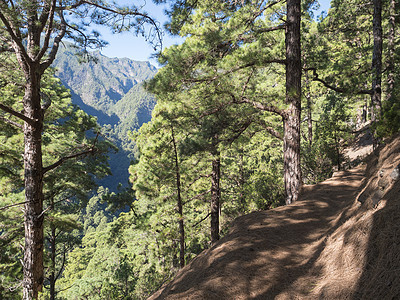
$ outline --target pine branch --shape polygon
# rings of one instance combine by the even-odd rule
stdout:
[[[195,227],[204,221],[209,217],[211,213],[209,212],[206,216],[192,226],[194,228]]]
[[[256,108],[262,110],[271,112],[279,115],[283,117],[286,117],[286,112],[272,105],[262,104],[262,103],[251,100],[245,97],[242,97],[242,100],[239,102],[237,103],[248,103],[252,105]]]
[[[35,120],[28,117],[23,114],[16,111],[11,108],[0,103],[0,109],[1,109],[6,112],[19,118],[33,126],[34,126],[36,122]]]
[[[41,29],[40,28],[41,32],[46,23],[46,22],[48,18],[48,25],[44,38],[44,42],[42,47],[40,51],[35,58],[35,61],[39,61],[43,57],[46,52],[49,45],[50,40],[53,27],[54,17],[56,4],[56,0],[52,0],[52,2],[49,11],[45,9],[43,13],[40,17]]]
[[[253,69],[250,73],[247,79],[247,80],[244,85],[242,90],[241,97],[241,99],[244,95],[247,89],[249,83],[253,75],[254,75],[255,69]],[[234,95],[233,98],[235,99]]]
[[[207,178],[211,177],[211,174],[205,175],[201,174],[197,177],[191,182],[187,185],[187,189],[188,189],[195,183],[200,179],[203,178]]]
[[[65,162],[71,159],[79,157],[89,155],[87,154],[92,154],[96,152],[96,149],[93,147],[89,149],[85,151],[84,151],[74,154],[60,158],[59,160],[51,165],[47,166],[48,167],[43,168],[43,174],[44,174],[51,170],[56,168],[61,165]]]
[[[236,72],[246,68],[255,66],[257,62],[250,62],[252,63],[245,64],[218,74],[214,76],[201,78],[195,79],[197,78],[183,80],[183,82],[192,83],[211,82],[216,80],[227,75],[229,75]],[[284,59],[270,59],[262,61],[263,64],[270,64],[274,63],[281,64],[286,64],[286,60]]]
[[[100,41],[96,39],[92,39],[88,38],[88,36],[82,31],[77,28],[72,26],[68,24],[66,24],[67,28],[68,28],[73,31],[75,31],[84,39],[84,43],[83,47],[86,51],[87,45],[89,45],[91,43],[95,44],[96,43],[98,45],[95,45],[101,48],[101,41]]]
[[[266,5],[261,9],[261,5],[260,3],[258,11],[249,22],[253,22],[265,12],[266,10],[271,8],[277,4],[281,2],[285,2],[287,0],[276,0],[278,1],[273,1],[269,3]],[[242,4],[244,4],[244,2],[246,1],[242,0]],[[262,1],[261,3],[263,3]]]
[[[95,147],[96,144],[98,139],[99,134],[98,132],[91,148],[85,151],[83,151],[78,153],[63,157],[53,164],[47,167],[43,168],[43,174],[44,174],[49,171],[56,168],[61,165],[66,161],[70,159],[88,155],[89,154],[94,154],[97,150]]]
[[[104,6],[98,3],[83,0],[82,3],[85,3],[89,5],[114,14],[122,16],[128,16],[141,17],[146,20],[146,22],[151,24],[155,28],[157,35],[159,41],[162,48],[162,39],[161,32],[159,28],[159,27],[154,19],[146,14],[147,13],[142,13],[135,9],[135,11],[128,10],[126,11],[121,11],[113,9],[109,7]]]
[[[7,205],[3,207],[0,208],[0,211],[3,210],[13,207],[21,205],[23,205],[30,202],[31,201],[23,201],[25,202],[21,202],[13,204]]]
[[[286,28],[286,24],[281,24],[279,25],[278,25],[274,27],[263,28],[255,31],[258,33],[263,33],[275,31],[280,30],[282,30]]]
[[[199,194],[198,194],[184,202],[183,205],[185,205],[193,200],[198,199],[207,194],[211,192],[211,189],[207,190]]]
[[[52,8],[51,4],[53,4],[55,5],[56,0],[51,0],[52,3],[50,3],[50,6],[48,2],[45,2],[43,5],[44,8],[43,9],[41,14],[38,19],[40,25],[39,29],[41,32],[45,28],[47,20],[48,20],[50,13],[50,12]]]
[[[313,73],[314,78],[311,80],[316,81],[322,83],[324,86],[330,89],[339,93],[347,94],[366,95],[364,94],[372,95],[373,91],[371,90],[361,90],[354,92],[344,89],[345,88],[336,87],[328,83],[324,80],[320,78],[317,72],[316,68],[308,68],[304,70],[307,71],[312,71]]]
[[[6,31],[9,33],[14,45],[18,48],[19,53],[21,54],[25,61],[29,63],[33,61],[31,59],[27,53],[25,48],[22,42],[22,38],[19,33],[20,32],[14,32],[13,24],[9,22],[6,17],[3,13],[2,10],[7,10],[3,7],[1,7],[0,12],[0,19],[6,27]],[[4,4],[1,6],[6,5],[7,7],[7,4]]]
[[[222,111],[227,107],[230,105],[235,103],[234,101],[230,101],[230,102],[223,103],[217,107],[204,112],[200,115],[200,118],[203,118],[207,116],[213,115]]]
[[[66,259],[66,252],[67,254],[66,248],[64,243],[64,246],[63,257],[61,266],[57,274],[54,279],[56,281],[57,281],[62,273],[63,270],[65,265]]]
[[[264,121],[260,120],[259,123],[264,129],[266,131],[270,134],[277,138],[281,140],[283,140],[283,138],[282,134]]]
[[[238,41],[247,43],[251,42],[256,41],[258,35],[264,33],[272,32],[274,31],[283,30],[286,28],[286,24],[282,24],[272,27],[256,29],[254,30],[254,34],[239,34],[237,39],[228,41],[231,43],[234,42],[238,42]]]
[[[19,128],[19,129],[23,129],[23,125],[22,125],[18,123],[8,119],[1,116],[0,115],[0,120],[1,120],[9,124]]]
[[[59,14],[61,22],[61,29],[57,35],[54,39],[52,48],[46,60],[40,64],[41,70],[44,72],[53,62],[55,58],[59,48],[60,43],[64,36],[66,32],[67,24],[64,17],[63,12],[64,11],[60,11]],[[43,47],[42,50],[45,49],[44,51],[48,50]]]
[[[228,143],[231,144],[243,134],[249,126],[253,123],[253,119],[250,119],[248,120],[241,125],[238,129],[234,131],[235,135],[228,139],[227,140]]]

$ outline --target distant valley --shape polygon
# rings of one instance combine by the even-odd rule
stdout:
[[[87,113],[96,117],[103,130],[104,135],[113,141],[119,149],[118,153],[110,153],[110,166],[113,174],[98,182],[112,191],[116,191],[120,182],[124,186],[128,186],[128,180],[129,176],[128,169],[130,162],[133,158],[134,144],[128,136],[129,132],[140,127],[144,122],[148,122],[151,118],[151,114],[156,99],[142,88],[142,83],[156,74],[157,69],[148,62],[140,62],[125,58],[109,58],[98,52],[91,53],[94,59],[88,62],[80,62],[80,58],[76,55],[76,50],[67,42],[64,47],[60,47],[57,57],[53,65],[56,69],[56,76],[61,79],[62,84],[71,90],[72,102],[77,105]]]

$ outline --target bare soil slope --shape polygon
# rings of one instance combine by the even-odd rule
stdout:
[[[292,205],[261,212],[255,212],[237,219],[233,222],[230,232],[210,249],[204,251],[176,275],[175,279],[154,294],[150,299],[327,299],[400,299],[400,179],[396,176],[400,163],[400,138],[398,137],[380,149],[379,155],[372,154],[368,159],[368,163],[348,171],[337,172],[331,179],[316,185],[304,187],[299,201]]]

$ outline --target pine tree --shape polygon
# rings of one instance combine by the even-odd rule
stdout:
[[[19,112],[4,104],[0,103],[0,109],[24,122],[23,128],[25,149],[24,154],[25,217],[24,221],[25,225],[24,274],[24,299],[38,298],[38,293],[42,288],[44,278],[43,273],[43,203],[44,199],[42,187],[45,173],[56,167],[58,163],[47,166],[43,165],[42,139],[43,127],[45,114],[51,106],[51,98],[44,97],[41,90],[41,85],[43,74],[50,66],[54,60],[62,39],[66,36],[74,39],[86,51],[87,47],[104,44],[98,39],[98,32],[91,36],[86,34],[85,18],[89,18],[98,24],[112,26],[116,32],[133,28],[139,33],[144,31],[143,24],[149,23],[157,27],[154,21],[145,12],[141,13],[136,7],[126,8],[120,8],[106,2],[99,3],[46,0],[36,0],[34,1],[0,2],[0,9],[1,33],[3,47],[14,52],[20,69],[25,80],[23,84],[25,91],[23,99],[23,113]],[[82,21],[78,24],[72,24],[76,22],[68,16],[70,12],[77,13]],[[92,147],[84,152],[94,152]]]
[[[61,256],[56,256],[56,248],[62,248],[66,245],[73,245],[77,239],[69,233],[78,226],[77,213],[87,200],[87,194],[95,185],[93,176],[104,176],[108,172],[105,153],[109,151],[110,146],[108,142],[98,141],[97,146],[98,152],[93,156],[81,157],[81,161],[74,161],[70,160],[47,173],[43,182],[44,200],[45,210],[43,211],[46,237],[45,249],[46,257],[51,261],[45,261],[45,265],[49,267],[50,273],[44,282],[50,285],[50,298],[55,299],[55,283],[63,268],[66,251],[71,246],[66,246]],[[94,118],[89,116],[72,104],[69,93],[54,76],[53,72],[47,71],[44,75],[42,86],[42,92],[51,97],[53,102],[44,119],[45,132],[42,136],[44,153],[43,161],[50,166],[55,161],[54,157],[63,157],[71,153],[73,149],[79,153],[78,145],[83,150],[93,145],[95,138],[88,138],[88,134],[93,135],[99,129]],[[14,237],[8,241],[11,246],[20,243],[23,236],[23,228],[17,225],[18,221],[22,222],[18,207],[24,204],[23,197],[23,162],[22,158],[23,148],[23,133],[18,130],[21,125],[16,119],[13,123],[1,123],[5,130],[1,136],[4,146],[3,156],[0,162],[0,168],[4,171],[1,180],[7,184],[7,188],[2,189],[1,207],[9,217],[2,218],[2,225],[8,224],[14,227],[17,234],[13,235],[14,229],[10,227],[5,230],[4,235]],[[1,95],[4,101],[14,109],[19,110],[22,93],[21,89],[14,90],[14,84],[19,87],[19,83],[14,75],[13,84],[2,90]],[[19,265],[18,257],[20,252],[15,248],[10,254],[11,264]],[[17,285],[21,274],[17,274],[10,282],[4,281],[4,283]],[[10,78],[3,73],[3,80],[10,82]],[[56,270],[56,260],[62,262],[57,265],[60,269]],[[19,74],[14,68],[14,73]]]
[[[260,110],[260,114],[267,112],[280,116],[284,125],[284,174],[288,205],[297,199],[301,183],[300,158],[301,65],[300,48],[300,23],[301,13],[300,1],[288,1],[286,7],[287,19],[283,24],[272,16],[284,8],[280,2],[256,3],[230,3],[210,1],[196,4],[195,9],[192,15],[187,15],[179,9],[172,13],[173,18],[171,24],[184,18],[184,22],[177,26],[179,34],[187,37],[184,44],[164,53],[160,61],[165,64],[165,79],[160,79],[159,89],[163,89],[167,93],[172,90],[184,92],[193,89],[212,82],[219,87],[219,93],[226,101],[225,105],[239,105],[244,103],[251,105]],[[279,71],[279,65],[286,65],[286,100],[276,104],[272,100],[260,97],[260,73],[265,72],[266,67]],[[285,48],[278,42],[281,30],[285,30]],[[155,78],[162,78],[164,73],[160,72]],[[259,18],[260,14],[265,14],[266,18]],[[214,113],[219,113],[216,107]],[[263,93],[267,93],[265,86]],[[171,82],[167,83],[169,77]]]

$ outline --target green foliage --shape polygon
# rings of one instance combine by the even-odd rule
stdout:
[[[23,216],[20,208],[18,206],[5,209],[0,209],[0,223],[1,227],[0,238],[0,297],[3,299],[19,299],[23,297],[20,288],[20,282],[22,275],[22,265],[20,264],[20,260],[23,256],[20,246],[23,242],[23,235],[24,231],[23,222]],[[7,194],[3,189],[4,192],[0,192],[0,208],[6,207],[4,206],[23,202],[24,196],[23,192]]]
[[[377,134],[380,138],[389,137],[399,132],[400,130],[400,100],[398,96],[400,94],[396,92],[396,96],[383,103],[383,115],[382,120],[378,123],[376,128]]]
[[[331,8],[328,16],[311,28],[310,33],[304,40],[306,49],[306,66],[316,68],[320,79],[324,79],[327,83],[341,91],[342,96],[357,105],[360,97],[355,95],[364,93],[363,100],[368,104],[370,97],[366,92],[370,90],[373,77],[371,70],[373,43],[373,1],[349,0],[341,1],[331,1]],[[382,118],[378,124],[373,125],[377,135],[381,137],[387,137],[399,131],[400,120],[398,116],[399,90],[395,84],[392,91],[389,82],[398,82],[400,73],[396,63],[392,70],[389,64],[399,60],[399,39],[398,35],[393,36],[393,48],[389,50],[391,25],[389,21],[391,15],[395,20],[395,32],[400,29],[398,20],[395,16],[394,11],[390,8],[389,1],[383,1],[382,21],[383,39],[383,48],[382,97],[383,101]],[[354,96],[349,98],[350,94]]]
[[[311,34],[306,38],[307,48],[307,66],[316,68],[324,74],[323,78],[329,83],[344,90],[349,94],[364,90],[370,85],[372,79],[370,69],[372,57],[372,5],[359,0],[347,0],[345,1],[332,1],[329,15],[311,29]]]
[[[151,91],[157,94],[158,98],[151,122],[143,126],[134,138],[140,154],[139,161],[130,168],[131,176],[137,199],[133,209],[135,217],[142,218],[148,235],[153,235],[158,242],[156,253],[160,253],[163,258],[163,265],[161,269],[155,268],[154,278],[162,278],[164,273],[171,277],[176,270],[179,249],[178,241],[179,235],[178,224],[179,216],[176,211],[177,191],[174,158],[172,128],[176,140],[178,151],[181,188],[180,192],[184,203],[183,212],[185,230],[186,262],[209,244],[209,225],[205,222],[208,218],[210,210],[211,162],[218,152],[222,160],[222,185],[227,187],[223,190],[221,217],[223,228],[227,228],[230,221],[236,216],[254,209],[263,209],[277,205],[282,198],[283,185],[281,177],[282,163],[277,147],[281,147],[281,142],[277,143],[261,134],[250,137],[261,130],[259,122],[277,122],[275,117],[260,113],[251,106],[241,105],[233,105],[231,98],[245,92],[275,95],[281,93],[280,87],[272,91],[263,89],[263,85],[274,84],[281,74],[277,72],[270,75],[262,70],[249,69],[240,73],[229,74],[237,65],[248,63],[261,66],[260,51],[265,51],[265,60],[279,52],[271,54],[262,42],[250,45],[246,51],[239,47],[240,41],[235,40],[243,32],[244,28],[237,28],[239,24],[243,24],[242,14],[233,15],[235,9],[227,5],[211,4],[207,2],[201,5],[190,21],[183,26],[182,33],[189,35],[184,44],[167,49],[160,58],[167,65],[145,86]],[[251,154],[245,158],[242,164],[238,163],[238,153],[231,150],[232,142],[239,148],[244,148]],[[254,14],[256,8],[246,7],[242,12],[248,18]],[[237,185],[236,171],[239,167],[245,169],[241,181]],[[252,134],[243,140],[238,139],[249,127]],[[248,90],[239,88],[241,83],[248,82]],[[211,21],[207,14],[219,16],[218,20]],[[244,200],[239,199],[234,194],[241,192],[244,196]],[[234,41],[231,49],[223,43]],[[225,72],[226,76],[219,77],[219,73]],[[218,80],[208,80],[216,76]],[[275,70],[282,70],[278,66]],[[223,26],[226,21],[229,25]]]
[[[260,18],[258,3],[209,1],[183,2],[178,1],[170,15],[174,18],[168,26],[171,31],[187,37],[183,44],[167,48],[159,58],[164,65],[155,78],[146,83],[146,88],[158,96],[151,121],[132,134],[135,145],[125,146],[136,153],[136,161],[129,167],[136,200],[129,204],[133,196],[127,191],[122,202],[131,209],[112,221],[96,210],[106,211],[101,201],[117,199],[118,195],[108,193],[90,201],[87,212],[86,234],[81,247],[71,253],[62,286],[71,287],[63,292],[63,297],[70,299],[96,298],[144,298],[175,274],[179,265],[179,215],[177,211],[177,172],[173,142],[177,144],[185,236],[185,258],[187,262],[209,245],[209,211],[211,161],[216,153],[221,157],[222,189],[221,225],[223,233],[227,232],[230,222],[237,216],[256,210],[274,208],[283,202],[283,181],[282,142],[268,134],[273,127],[277,136],[282,132],[281,118],[269,112],[256,110],[252,104],[240,100],[253,98],[258,103],[284,110],[284,66],[267,63],[282,58],[284,47],[283,32],[263,32],[264,28],[280,25],[279,17],[286,10],[283,5],[264,9]],[[306,137],[302,146],[302,167],[305,183],[316,183],[330,176],[334,166],[343,167],[343,149],[355,125],[359,106],[366,104],[367,96],[356,96],[361,89],[367,89],[370,81],[371,39],[371,14],[369,4],[360,7],[360,1],[349,0],[344,2],[334,1],[331,14],[319,23],[313,22],[307,15],[303,20],[303,48],[305,69],[311,68],[304,83],[304,94],[310,101],[310,107],[304,110],[303,117],[312,118],[311,129],[302,122],[302,131],[312,130],[312,137]],[[136,121],[129,117],[130,107],[125,99],[120,99],[111,110],[120,117],[125,113],[130,125]],[[318,75],[343,93],[328,92],[315,82],[314,68]],[[396,105],[392,104],[392,117],[385,118],[396,124]],[[120,127],[123,134],[132,129],[128,124]],[[303,1],[303,9],[309,8],[313,1]],[[115,127],[109,125],[108,132],[116,132]]]
[[[280,64],[284,51],[284,32],[279,30],[269,32],[267,28],[281,25],[281,15],[285,13],[284,2],[272,7],[263,6],[265,2],[176,1],[168,29],[187,38],[183,44],[170,47],[159,56],[164,66],[153,79],[146,83],[146,88],[158,97],[150,122],[137,129],[143,123],[149,121],[155,101],[140,85],[155,75],[155,69],[146,64],[123,59],[108,59],[97,53],[92,54],[98,61],[80,65],[70,46],[63,48],[56,62],[59,77],[72,90],[74,102],[96,115],[105,135],[124,150],[114,155],[117,167],[112,170],[127,174],[128,165],[133,190],[102,187],[91,194],[95,181],[109,172],[104,158],[86,157],[83,161],[67,163],[47,174],[44,187],[47,207],[53,206],[46,217],[46,234],[50,238],[54,228],[59,231],[58,246],[68,255],[63,276],[57,284],[61,291],[58,296],[65,299],[144,299],[172,277],[179,269],[179,222],[183,217],[185,234],[185,263],[209,246],[210,178],[212,160],[218,155],[221,159],[221,230],[225,235],[233,218],[252,211],[269,209],[282,204],[284,199],[282,143],[278,137],[282,132],[282,118],[272,111],[255,109],[253,102],[279,110],[285,110],[285,66]],[[369,96],[357,94],[369,87],[371,51],[371,5],[358,0],[332,1],[331,13],[317,23],[311,20],[306,11],[315,1],[303,1],[304,16],[302,24],[304,74],[303,94],[308,103],[303,106],[302,120],[311,119],[311,127],[303,121],[302,168],[304,183],[313,184],[331,176],[334,166],[340,169],[343,165],[343,150],[355,127],[359,107],[365,105]],[[76,149],[71,141],[78,142],[84,150],[94,142],[95,136],[86,134],[89,129],[99,130],[94,119],[70,104],[69,95],[52,76],[48,76],[42,90],[55,101],[47,113],[43,141],[46,166]],[[18,250],[22,231],[20,210],[18,206],[0,211],[1,224],[0,279],[0,297],[19,298],[19,290],[12,291],[20,279],[21,266],[17,262],[21,255]],[[17,129],[0,122],[0,142],[3,146],[0,150],[0,204],[7,205],[23,201],[21,150],[22,138]],[[398,132],[400,125],[398,90],[384,105],[383,118],[377,128],[378,134],[385,136]],[[0,74],[2,101],[17,110],[21,110],[17,87],[6,82],[18,79],[18,74]],[[182,216],[177,212],[178,188],[183,202]],[[316,79],[323,79],[338,91],[328,91]],[[98,146],[105,151],[112,146],[105,142]],[[59,269],[64,262],[58,257],[55,269]],[[179,171],[180,187],[176,184]],[[137,159],[130,164],[134,154]]]
[[[166,268],[173,258],[164,245],[173,242],[174,237],[169,234],[168,229],[158,233],[160,222],[165,222],[166,218],[170,220],[171,216],[154,214],[150,211],[143,209],[143,204],[136,202],[132,204],[132,210],[127,213],[122,213],[118,218],[111,222],[109,217],[103,213],[105,209],[100,209],[101,199],[106,193],[105,189],[100,189],[99,194],[91,199],[84,217],[86,230],[81,247],[77,248],[69,254],[67,266],[61,284],[68,288],[60,295],[68,299],[80,299],[85,296],[94,299],[142,299],[146,297],[163,283],[171,274]]]
[[[51,99],[52,103],[46,112],[42,139],[43,163],[45,167],[54,163],[63,157],[86,150],[94,145],[98,150],[95,155],[89,155],[79,160],[69,160],[60,166],[50,171],[45,175],[43,189],[45,201],[45,235],[50,241],[53,228],[56,232],[58,252],[56,271],[49,267],[47,275],[52,271],[57,272],[63,265],[63,252],[67,251],[76,245],[79,241],[75,231],[81,227],[77,215],[87,202],[87,195],[95,185],[94,181],[96,177],[100,178],[109,173],[106,154],[111,147],[109,143],[95,137],[93,133],[99,130],[95,119],[89,116],[76,106],[72,105],[69,92],[60,83],[59,79],[55,78],[52,71],[47,71],[44,76],[42,84],[42,91],[44,100]],[[23,178],[23,163],[22,154],[24,150],[23,134],[17,127],[5,122],[0,121],[1,132],[0,139],[2,143],[0,159],[0,194],[1,236],[0,240],[2,244],[0,255],[1,283],[1,297],[10,298],[19,298],[22,273],[20,245],[23,245],[23,214],[21,210],[24,201]],[[2,79],[6,87],[0,91],[2,102],[12,107],[17,111],[21,110],[21,101],[23,90],[19,88],[22,78],[17,76],[18,71],[2,73]],[[45,265],[50,266],[51,244],[45,243]],[[16,205],[3,210],[5,206]],[[15,118],[16,123],[20,122]],[[46,278],[45,285],[48,283]]]
[[[340,97],[335,92],[331,92],[319,99],[318,106],[320,110],[315,110],[313,118],[315,118],[314,135],[312,143],[307,142],[302,145],[302,153],[303,161],[302,165],[304,182],[307,184],[313,184],[324,180],[332,176],[334,168],[341,169],[344,162],[343,151],[351,137],[351,133],[355,128],[351,118],[355,110],[350,108],[350,103],[347,99]]]
[[[262,132],[258,132],[250,138],[246,136],[243,136],[229,148],[223,152],[222,161],[224,168],[222,179],[223,193],[223,209],[225,216],[227,225],[236,217],[243,214],[249,213],[255,210],[264,210],[276,207],[283,204],[284,189],[282,176],[283,168],[281,151],[282,147],[282,143]]]
[[[103,199],[108,193],[108,189],[101,186],[98,189],[96,194],[92,196],[85,207],[85,212],[81,214],[81,219],[83,223],[83,234],[94,232],[99,228],[99,230],[103,230],[107,225],[113,218],[112,214],[108,212],[106,203],[105,205]]]

